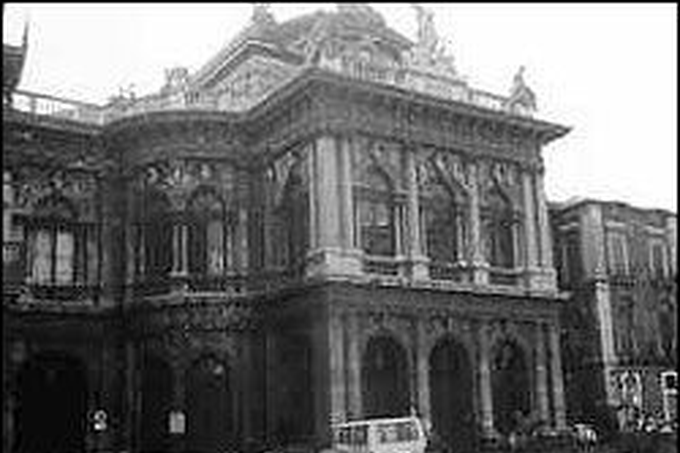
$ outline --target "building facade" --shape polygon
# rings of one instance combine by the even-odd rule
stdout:
[[[429,11],[416,7],[420,33],[415,43],[390,28],[376,11],[363,4],[351,4],[278,23],[265,4],[256,4],[250,25],[194,75],[179,67],[166,72],[167,85],[148,97],[119,96],[103,107],[13,90],[3,105],[3,276],[4,449],[17,452],[40,452],[58,446],[74,451],[102,449],[215,451],[271,443],[328,442],[332,423],[369,417],[420,414],[448,444],[460,448],[510,432],[521,418],[533,417],[557,429],[565,428],[565,406],[560,349],[560,308],[566,301],[557,288],[544,187],[543,146],[569,132],[565,127],[534,118],[535,98],[519,71],[507,97],[470,88],[441,47]]]
[[[623,203],[585,200],[579,202],[552,206],[551,213],[558,279],[561,288],[571,292],[570,302],[564,306],[563,323],[566,333],[562,343],[567,398],[572,417],[603,423],[606,419],[619,428],[632,429],[640,414],[652,414],[660,419],[677,420],[677,302],[676,298],[677,254],[677,215],[666,211],[636,208]]]

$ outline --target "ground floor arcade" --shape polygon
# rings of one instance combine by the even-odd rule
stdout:
[[[333,423],[369,417],[396,416],[418,413],[442,440],[457,448],[513,430],[521,419],[541,420],[557,429],[565,426],[565,415],[559,347],[559,325],[550,299],[454,293],[338,285],[283,296],[241,313],[227,302],[189,303],[169,314],[162,308],[139,315],[163,321],[133,325],[130,337],[115,338],[100,331],[98,339],[85,336],[49,341],[17,337],[6,343],[6,392],[4,434],[8,452],[38,453],[58,447],[69,452],[122,448],[134,451],[229,451],[286,443],[327,443]]]

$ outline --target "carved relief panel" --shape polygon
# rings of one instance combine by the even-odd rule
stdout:
[[[393,189],[399,191],[406,191],[406,180],[403,147],[396,143],[392,143],[385,141],[373,140],[363,137],[356,138],[356,145],[353,149],[352,162],[352,176],[354,184],[364,185],[371,179],[367,176],[371,170],[376,168],[387,176],[393,185]]]

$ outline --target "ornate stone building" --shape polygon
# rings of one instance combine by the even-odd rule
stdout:
[[[567,396],[572,417],[602,423],[607,420],[605,409],[610,408],[610,423],[616,423],[616,414],[621,427],[625,429],[635,412],[650,413],[669,420],[677,418],[677,311],[676,288],[677,266],[677,215],[666,211],[636,208],[623,203],[584,200],[577,202],[553,206],[551,210],[556,260],[560,287],[572,293],[569,304],[564,305],[563,322],[567,335],[563,340],[563,355]]]
[[[250,25],[193,75],[181,67],[167,71],[167,84],[156,94],[137,98],[128,93],[101,107],[16,90],[3,109],[3,264],[4,449],[31,453],[59,446],[75,451],[102,449],[215,451],[257,443],[328,442],[331,422],[418,412],[450,444],[460,447],[510,431],[521,415],[536,417],[559,429],[565,426],[559,312],[564,300],[557,289],[544,187],[543,146],[569,132],[567,128],[534,118],[535,99],[520,70],[507,97],[469,87],[439,42],[431,13],[418,8],[419,34],[415,43],[388,27],[378,12],[363,4],[348,4],[278,23],[265,4],[257,4]]]

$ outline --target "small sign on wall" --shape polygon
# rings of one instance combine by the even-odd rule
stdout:
[[[169,430],[170,434],[184,434],[186,429],[186,419],[185,414],[181,411],[171,411],[169,415]]]

